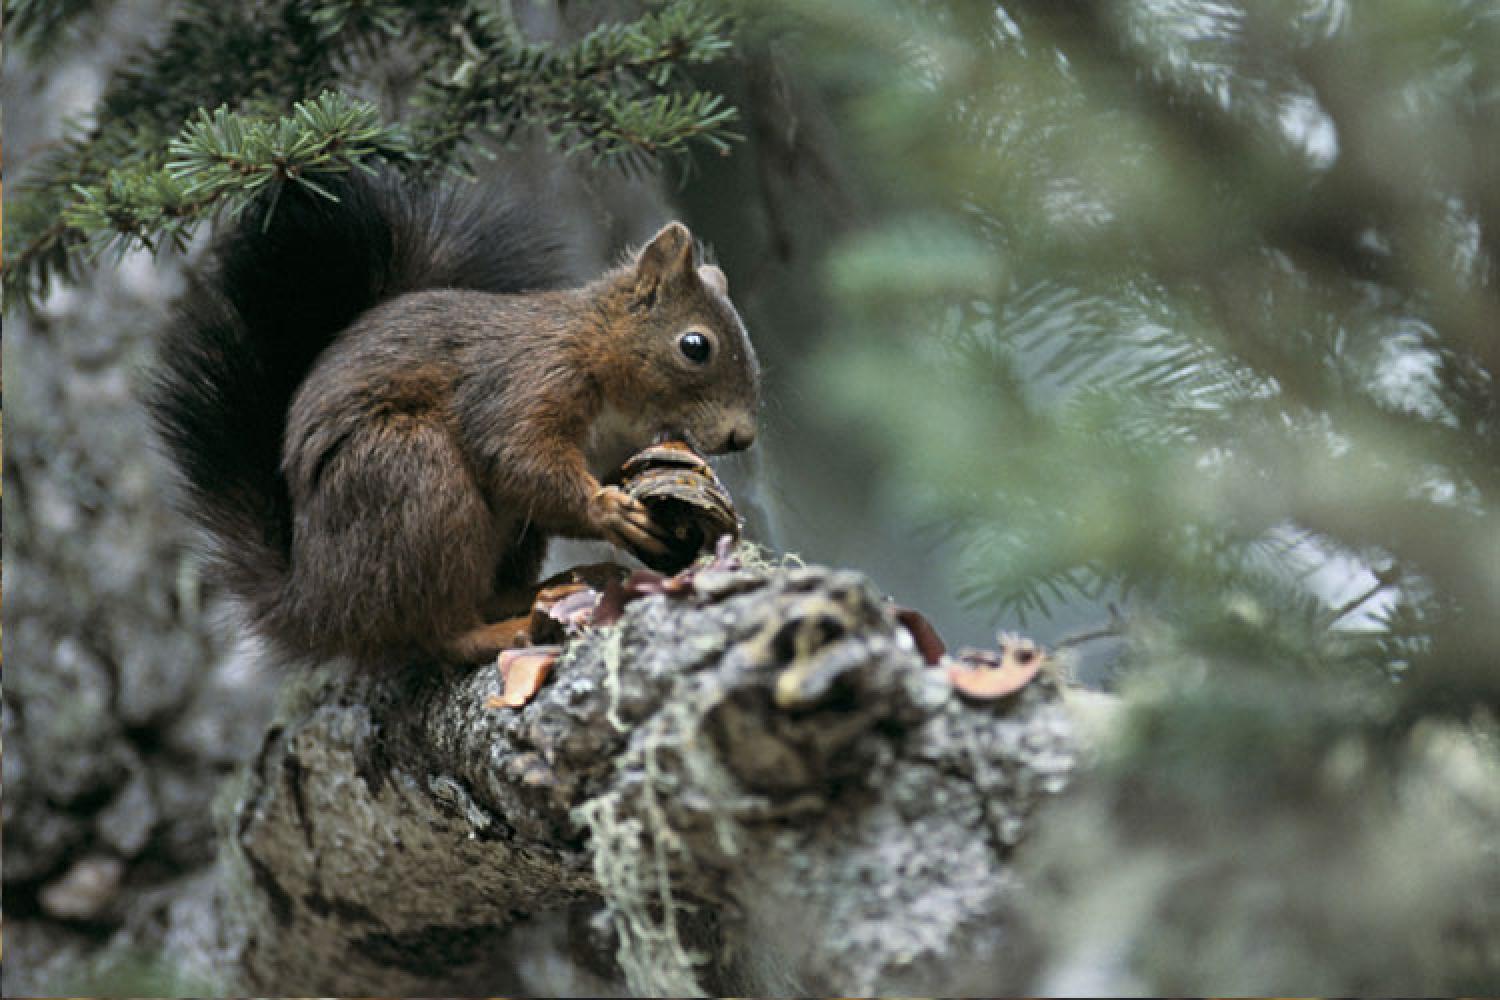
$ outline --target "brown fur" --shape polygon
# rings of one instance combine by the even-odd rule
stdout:
[[[672,223],[627,264],[582,289],[509,295],[454,290],[422,291],[397,297],[360,317],[321,356],[294,396],[287,420],[283,467],[293,506],[290,570],[267,624],[298,647],[325,654],[348,653],[367,660],[418,653],[470,660],[493,656],[507,630],[485,627],[499,616],[523,613],[526,589],[537,577],[549,536],[561,535],[647,545],[651,526],[640,506],[599,481],[624,458],[660,438],[683,436],[710,453],[745,446],[753,435],[759,376],[756,358],[718,270],[698,267],[696,246],[685,228]],[[687,329],[702,331],[714,344],[708,363],[696,365],[679,351],[678,337]]]

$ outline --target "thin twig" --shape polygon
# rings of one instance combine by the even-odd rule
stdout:
[[[1123,635],[1123,630],[1119,625],[1109,624],[1067,636],[1053,644],[1054,651],[1075,647],[1093,641],[1109,638],[1116,638]]]
[[[1375,583],[1361,593],[1334,609],[1330,620],[1330,624],[1338,621],[1363,605],[1380,592],[1396,583],[1400,575],[1399,569],[1394,565],[1382,571],[1375,571]]]
[[[1122,637],[1125,633],[1126,621],[1116,605],[1109,604],[1110,617],[1107,623],[1064,637],[1053,644],[1053,650],[1059,651],[1102,639]]]

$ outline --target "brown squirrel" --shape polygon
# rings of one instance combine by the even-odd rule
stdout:
[[[253,629],[288,656],[347,655],[366,663],[425,657],[471,662],[493,657],[510,639],[498,618],[523,612],[551,536],[602,538],[628,549],[660,549],[660,532],[642,505],[605,480],[631,453],[673,437],[709,454],[744,449],[754,438],[760,368],[720,269],[701,262],[701,251],[684,225],[669,223],[628,262],[580,288],[560,289],[556,249],[539,223],[517,207],[357,174],[334,188],[337,202],[288,188],[276,202],[253,207],[215,247],[209,266],[193,281],[163,344],[148,401],[157,428],[184,480],[187,511],[206,532],[212,565],[245,606]]]

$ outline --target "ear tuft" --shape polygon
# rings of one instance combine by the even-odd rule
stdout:
[[[674,221],[665,225],[639,253],[635,266],[637,297],[648,307],[655,302],[663,286],[682,279],[692,273],[695,256],[694,240],[688,228],[679,222]]]

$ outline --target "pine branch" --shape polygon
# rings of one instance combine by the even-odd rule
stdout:
[[[1365,605],[1378,594],[1396,584],[1400,578],[1400,567],[1394,564],[1386,569],[1375,573],[1375,580],[1370,586],[1330,611],[1332,621],[1337,622]]]
[[[65,41],[73,41],[82,33],[80,29],[100,21],[105,14],[98,8],[109,5],[107,0],[3,0],[3,18],[7,42],[18,46],[34,56],[41,56],[55,49]]]
[[[658,154],[683,152],[694,139],[721,153],[739,136],[729,130],[738,113],[718,95],[697,92],[685,96],[668,90],[684,66],[708,64],[722,57],[729,48],[726,17],[696,0],[681,0],[629,24],[604,23],[570,46],[554,49],[524,40],[511,22],[488,13],[474,13],[454,28],[448,61],[418,100],[426,109],[425,121],[416,128],[420,150],[432,160],[443,161],[477,129],[503,142],[522,124],[539,125],[566,151],[587,147],[597,161],[614,159],[629,170]]]
[[[153,250],[165,243],[181,249],[197,225],[222,209],[236,215],[251,199],[281,182],[293,182],[326,195],[316,179],[364,166],[373,158],[398,161],[411,155],[408,141],[401,127],[384,124],[374,106],[329,90],[312,101],[295,104],[291,115],[274,119],[233,113],[224,105],[210,114],[204,111],[167,145],[168,160],[159,169],[114,170],[100,185],[74,185],[78,200],[63,213],[63,224],[89,234],[93,247],[139,244]]]
[[[513,21],[481,1],[271,0],[248,5],[186,0],[159,46],[135,56],[111,79],[87,126],[75,124],[54,151],[38,160],[18,187],[22,194],[12,209],[4,281],[8,295],[33,304],[55,278],[74,279],[81,254],[111,246],[181,247],[202,219],[290,182],[317,188],[317,176],[381,159],[434,171],[463,160],[468,145],[481,135],[505,139],[521,127],[540,129],[565,150],[588,148],[598,161],[634,171],[696,143],[724,153],[737,112],[719,95],[679,86],[683,68],[713,61],[728,51],[727,19],[696,0],[674,0],[633,22],[603,24],[568,46],[527,42]],[[432,69],[418,84],[416,141],[397,126],[382,124],[372,107],[327,93],[342,76],[358,84],[361,70],[377,64],[382,47],[395,44],[423,53]]]
[[[7,300],[33,304],[56,278],[73,279],[79,254],[113,238],[109,234],[82,229],[68,220],[69,211],[97,219],[115,209],[139,208],[148,218],[170,219],[178,206],[171,191],[150,177],[164,166],[167,143],[199,107],[235,102],[285,110],[295,99],[321,91],[333,79],[332,53],[317,44],[316,32],[292,0],[271,4],[223,4],[207,0],[189,0],[181,6],[160,44],[132,55],[112,76],[94,110],[66,127],[64,140],[29,169],[20,183],[9,225],[4,281]],[[97,204],[89,209],[80,190],[93,192]],[[121,215],[127,231],[138,221]]]
[[[309,22],[315,26],[320,39],[326,42],[345,32],[364,34],[377,33],[392,37],[400,35],[413,5],[392,0],[320,0],[304,4]]]

